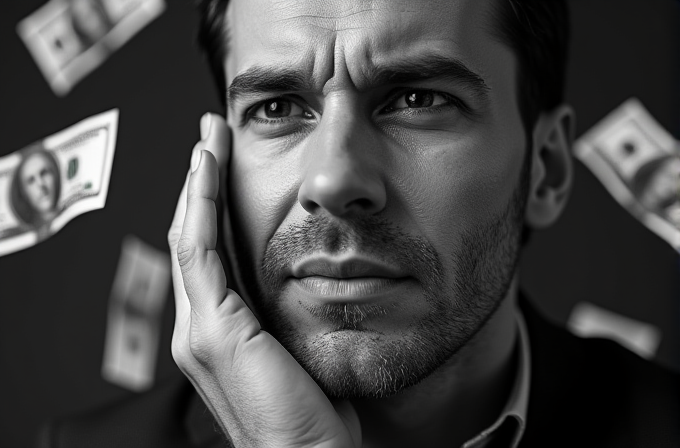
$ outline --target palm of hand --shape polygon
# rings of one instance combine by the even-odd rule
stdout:
[[[333,447],[344,448],[361,446],[361,433],[358,418],[349,402],[332,404],[311,377],[270,334],[262,330],[258,321],[238,294],[228,288],[223,268],[216,252],[217,226],[215,202],[218,189],[218,166],[226,166],[229,149],[229,131],[224,120],[220,116],[212,115],[201,120],[202,140],[196,144],[192,158],[192,170],[182,191],[168,236],[172,257],[173,284],[175,293],[176,317],[172,346],[173,358],[192,383],[224,431],[238,447]]]

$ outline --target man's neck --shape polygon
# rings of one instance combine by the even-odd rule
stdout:
[[[517,289],[515,280],[506,297],[496,312],[470,342],[445,364],[421,383],[394,396],[383,399],[364,399],[352,401],[361,422],[364,448],[393,447],[425,447],[459,446],[489,426],[498,418],[506,403],[513,384],[516,370],[515,343],[517,330],[515,316]]]

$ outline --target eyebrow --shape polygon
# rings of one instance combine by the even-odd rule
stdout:
[[[462,85],[481,101],[487,100],[490,89],[482,77],[470,69],[460,60],[439,55],[421,55],[407,61],[396,61],[389,64],[372,67],[364,72],[366,81],[362,83],[362,90],[375,86],[413,83],[436,79],[448,80]],[[230,107],[241,98],[264,93],[283,93],[297,91],[308,91],[313,90],[312,80],[308,78],[304,72],[288,68],[265,66],[254,66],[236,76],[227,90],[227,100]]]
[[[407,61],[397,61],[384,66],[378,66],[370,70],[367,76],[371,85],[406,84],[429,80],[448,80],[461,85],[468,89],[481,100],[487,99],[490,89],[482,77],[470,69],[459,59],[433,54],[418,56]]]
[[[235,77],[227,90],[227,100],[229,107],[232,107],[234,102],[237,102],[240,98],[265,92],[270,93],[281,93],[294,91],[311,90],[312,86],[303,73],[289,68],[262,66],[253,66]]]

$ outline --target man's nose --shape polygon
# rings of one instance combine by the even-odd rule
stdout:
[[[44,193],[48,191],[49,189],[46,180],[41,177],[38,177],[36,182],[39,190]]]
[[[380,160],[379,142],[373,138],[369,124],[363,124],[357,119],[345,116],[334,118],[324,117],[314,132],[305,155],[307,159],[303,180],[298,193],[298,200],[304,209],[311,214],[317,214],[324,210],[334,216],[342,216],[352,212],[374,214],[384,209],[387,200],[384,182],[381,175]]]

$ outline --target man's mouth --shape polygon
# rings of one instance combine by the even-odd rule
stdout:
[[[340,257],[323,255],[308,257],[299,262],[294,264],[291,270],[291,279],[304,291],[325,301],[334,302],[353,302],[372,301],[384,296],[397,287],[412,279],[403,271],[397,267],[374,259],[353,254],[348,254]]]

